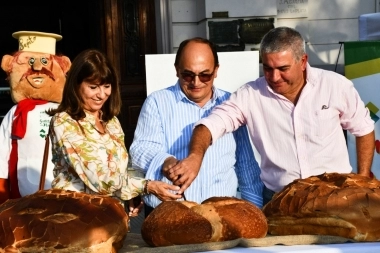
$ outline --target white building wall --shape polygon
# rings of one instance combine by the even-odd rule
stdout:
[[[282,26],[288,26],[297,29],[304,37],[307,43],[307,52],[309,56],[309,63],[313,66],[334,70],[340,73],[344,73],[344,41],[359,41],[359,30],[358,19],[359,15],[369,13],[379,12],[379,0],[264,0],[167,0],[171,7],[171,19],[172,31],[172,51],[167,53],[175,53],[181,41],[197,36],[208,38],[208,21],[228,21],[240,19],[265,18],[275,18],[274,23],[275,27]],[[306,17],[297,17],[297,14],[285,17],[277,14],[277,3],[280,1],[287,3],[307,2],[307,12]],[[221,19],[212,18],[212,12],[221,12],[228,11],[229,18]],[[246,44],[245,50],[253,50],[258,48],[258,45],[252,45]]]

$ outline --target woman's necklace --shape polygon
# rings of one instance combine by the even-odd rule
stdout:
[[[104,133],[105,135],[105,126],[103,120],[102,120],[98,118],[96,118],[95,121],[95,125],[94,127],[97,132],[103,135]]]
[[[102,111],[99,111],[97,116],[94,115],[95,123],[96,124],[92,124],[90,120],[90,123],[93,127],[99,134],[104,135],[106,133],[105,129],[105,125],[103,120],[102,119]]]

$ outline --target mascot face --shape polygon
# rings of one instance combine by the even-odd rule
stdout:
[[[12,100],[16,103],[24,99],[37,99],[60,103],[62,98],[63,89],[66,78],[66,74],[72,64],[67,56],[60,56],[44,53],[22,51],[18,51],[13,56],[9,55],[4,55],[1,64],[2,69],[7,73],[11,89]]]

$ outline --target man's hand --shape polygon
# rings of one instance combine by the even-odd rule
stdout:
[[[179,162],[175,166],[168,170],[167,177],[172,181],[174,185],[178,185],[182,187],[178,192],[178,194],[183,194],[185,190],[189,187],[198,174],[202,163],[203,158],[207,150],[211,143],[211,134],[209,130],[206,126],[202,125],[197,125],[194,129],[192,137],[190,142],[189,153],[188,157]]]
[[[168,157],[164,162],[163,166],[162,167],[162,172],[165,177],[173,182],[179,178],[171,178],[169,172],[174,166],[178,164],[179,160],[178,160],[174,157]]]
[[[192,154],[183,160],[178,162],[179,163],[169,170],[169,174],[168,175],[171,181],[173,178],[173,184],[176,185],[181,186],[181,188],[178,192],[178,194],[181,194],[187,189],[197,176],[199,172],[201,165],[203,156],[201,156],[194,154]]]

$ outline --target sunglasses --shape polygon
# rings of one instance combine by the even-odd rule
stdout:
[[[187,82],[192,82],[195,78],[197,75],[201,82],[206,82],[210,81],[212,77],[214,74],[214,72],[213,72],[210,74],[201,73],[196,75],[197,74],[192,73],[184,72],[182,73],[181,74],[182,78]]]

